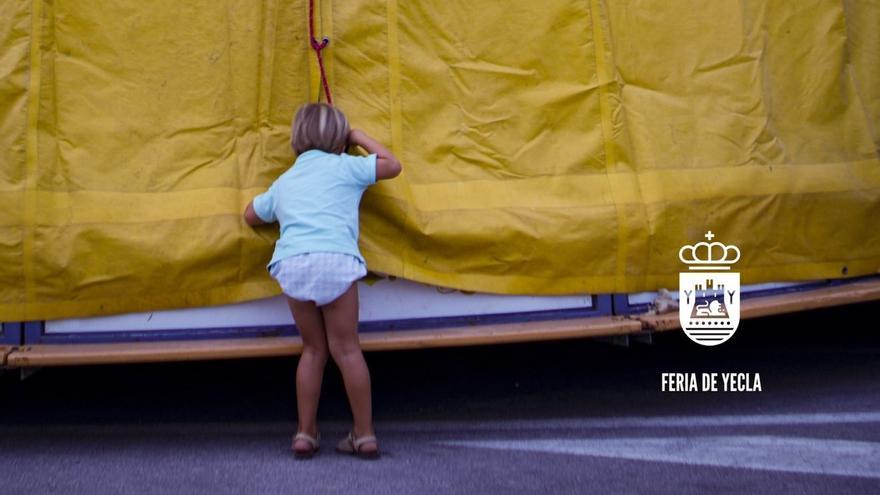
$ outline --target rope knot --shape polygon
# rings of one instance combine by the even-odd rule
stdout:
[[[327,47],[330,41],[328,37],[323,37],[321,43],[315,38],[314,23],[314,0],[310,0],[309,5],[309,36],[311,48],[315,51],[319,69],[321,82],[329,105],[333,105],[332,98],[323,61],[322,50]]]
[[[320,43],[313,37],[311,39],[311,47],[316,51],[321,51],[329,44],[330,40],[328,37],[324,37]]]

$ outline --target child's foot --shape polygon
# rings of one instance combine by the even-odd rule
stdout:
[[[299,432],[293,437],[292,448],[297,459],[310,459],[319,450],[319,440],[316,438],[303,432]]]
[[[350,432],[348,436],[340,441],[335,449],[339,452],[352,455],[364,459],[377,459],[380,457],[377,440],[374,435],[368,435],[359,437],[355,437],[353,432]]]

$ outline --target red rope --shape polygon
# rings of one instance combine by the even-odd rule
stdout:
[[[309,7],[309,35],[311,48],[315,50],[320,72],[321,80],[328,104],[333,105],[332,98],[323,62],[322,50],[328,45],[330,41],[328,37],[324,37],[320,43],[315,37],[314,28],[314,0],[310,0]]]

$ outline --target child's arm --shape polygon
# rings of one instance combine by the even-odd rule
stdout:
[[[402,170],[402,165],[392,152],[361,130],[355,129],[350,132],[349,139],[350,144],[357,145],[365,149],[368,153],[377,155],[376,170],[376,180],[390,179],[399,175]]]
[[[252,227],[268,223],[259,218],[259,217],[255,212],[253,206],[253,201],[248,203],[248,204],[244,212],[244,219],[247,224]]]

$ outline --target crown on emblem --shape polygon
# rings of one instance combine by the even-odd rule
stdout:
[[[740,252],[737,246],[731,245],[726,245],[721,242],[700,242],[694,245],[686,245],[681,248],[679,252],[679,257],[682,262],[689,265],[698,265],[690,267],[690,269],[704,269],[715,268],[728,269],[730,268],[718,265],[730,265],[736,263],[740,258]],[[709,230],[704,236],[711,241],[715,235]],[[703,265],[713,265],[712,267]]]

